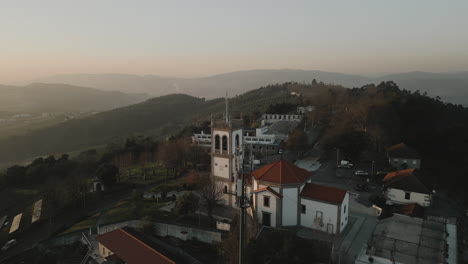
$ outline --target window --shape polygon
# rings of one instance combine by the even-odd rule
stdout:
[[[344,213],[346,213],[346,204],[344,207]]]
[[[306,205],[301,205],[301,212],[302,214],[306,214]]]
[[[410,199],[410,192],[405,192],[405,199],[408,200]]]
[[[215,150],[219,150],[220,148],[220,137],[221,136],[217,135],[215,137]]]
[[[227,193],[228,188],[225,184],[224,189],[224,193]]]
[[[236,148],[238,148],[240,143],[239,135],[236,135],[235,140]]]
[[[417,164],[417,162],[418,161],[414,160],[413,159],[412,164],[416,165],[414,164]]]
[[[263,203],[264,207],[270,207],[270,197],[266,196],[262,196],[264,197],[263,199]]]
[[[227,151],[228,149],[228,141],[227,136],[223,136],[222,139],[222,149],[223,151]]]
[[[322,219],[323,215],[323,212],[319,211],[316,211],[316,218],[318,219]]]
[[[106,250],[103,246],[102,251],[104,256],[106,254]]]

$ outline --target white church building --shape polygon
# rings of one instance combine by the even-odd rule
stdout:
[[[247,195],[251,198],[252,210],[257,216],[258,221],[265,226],[278,227],[299,226],[327,232],[331,234],[340,234],[346,226],[348,221],[349,201],[349,195],[346,190],[311,183],[312,173],[284,160],[279,160],[254,171],[245,182]],[[222,186],[225,194],[224,200],[226,205],[237,206],[238,188],[244,160],[244,137],[242,120],[231,120],[225,117],[225,120],[211,121],[211,177],[214,182]]]

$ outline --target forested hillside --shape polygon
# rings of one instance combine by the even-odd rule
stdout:
[[[30,113],[37,112],[83,112],[108,110],[141,102],[147,99],[147,95],[141,94],[128,94],[116,91],[102,91],[97,89],[67,85],[59,84],[46,84],[36,83],[26,86],[10,86],[0,85],[0,111],[14,112],[26,112]]]
[[[59,154],[95,146],[124,141],[128,137],[137,134],[151,136],[155,139],[165,138],[178,133],[180,129],[188,125],[210,120],[211,116],[220,119],[225,108],[225,99],[206,100],[186,95],[177,94],[154,98],[142,103],[105,112],[84,118],[65,122],[61,124],[30,132],[24,135],[0,140],[0,161],[5,162],[17,161],[42,155]],[[300,99],[289,95],[287,85],[267,87],[255,90],[234,98],[230,99],[231,116],[237,118],[241,115],[250,118],[258,118],[259,113],[273,103],[291,100],[296,101]]]

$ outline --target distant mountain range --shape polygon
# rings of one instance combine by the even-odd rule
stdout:
[[[144,93],[154,96],[158,96],[175,93],[181,93],[210,99],[223,96],[228,92],[229,96],[238,95],[265,85],[288,82],[292,81],[309,83],[314,79],[325,83],[341,85],[348,88],[357,87],[372,83],[378,84],[382,81],[393,81],[398,84],[400,88],[415,91],[427,92],[431,96],[439,96],[444,100],[454,103],[468,105],[468,72],[448,73],[409,72],[389,75],[373,78],[357,75],[329,72],[305,70],[278,69],[280,70],[258,70],[240,71],[199,78],[186,78],[164,77],[152,75],[143,76],[122,74],[82,74],[60,75],[44,78],[37,81],[48,83],[61,83],[95,88],[107,91],[119,91],[127,93]]]
[[[0,112],[79,112],[100,111],[112,109],[141,102],[147,99],[149,95],[139,94],[129,94],[118,91],[104,91],[99,89],[74,86],[62,84],[54,84],[35,83],[25,86],[10,86],[0,85]]]

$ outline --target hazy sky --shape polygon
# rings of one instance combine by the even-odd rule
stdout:
[[[210,1],[194,0],[186,1],[126,0],[0,0],[0,81],[32,79],[49,75],[68,73],[114,73],[153,74],[167,76],[202,76],[231,71],[261,68],[295,68],[352,73],[371,74],[419,70],[440,72],[468,70],[468,1],[392,0],[294,1],[218,0]]]

